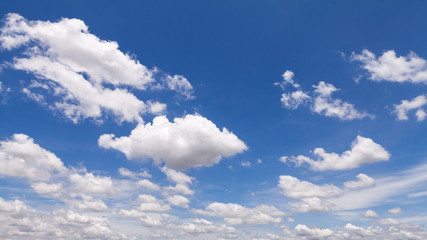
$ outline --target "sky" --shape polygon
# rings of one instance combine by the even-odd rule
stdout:
[[[427,117],[427,30],[427,4],[423,1],[189,1],[2,1],[0,8],[0,239],[344,239],[427,239],[427,168],[426,127]]]

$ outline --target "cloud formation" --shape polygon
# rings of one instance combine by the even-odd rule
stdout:
[[[156,164],[165,163],[167,167],[175,169],[185,169],[191,167],[211,166],[218,163],[222,157],[229,157],[247,150],[247,145],[231,132],[224,128],[221,130],[213,123],[207,119],[199,115],[193,115],[189,114],[182,118],[176,118],[171,122],[164,116],[158,116],[153,119],[153,123],[139,124],[131,133],[129,137],[116,137],[112,134],[105,134],[101,136],[98,141],[100,147],[115,149],[124,153],[128,159],[136,159],[143,160],[148,158],[152,158]]]
[[[159,70],[155,68],[151,70],[129,55],[120,51],[117,42],[102,40],[90,33],[86,24],[82,20],[64,18],[57,22],[43,21],[30,21],[17,14],[8,14],[4,25],[1,29],[0,40],[1,48],[8,50],[24,48],[23,53],[24,57],[15,57],[11,65],[14,69],[26,71],[38,79],[22,90],[28,97],[51,109],[59,111],[75,123],[83,119],[90,118],[102,123],[101,117],[106,113],[114,116],[117,121],[142,122],[141,114],[147,113],[160,114],[166,109],[166,105],[161,103],[149,100],[145,102],[138,99],[128,88],[140,90],[144,90],[155,85],[176,91],[184,95],[188,99],[192,98],[193,88],[186,78],[180,75],[171,76],[163,73],[161,83],[156,83],[155,74],[159,75]]]
[[[417,56],[414,52],[410,52],[407,56],[396,56],[396,52],[393,50],[384,51],[382,55],[378,57],[373,53],[365,48],[360,54],[352,53],[351,58],[354,61],[362,62],[362,68],[366,70],[370,74],[368,79],[375,81],[407,82],[416,83],[427,83],[427,64],[426,60]]]
[[[293,79],[294,75],[293,71],[287,70],[282,76],[284,80],[280,83],[275,83],[275,85],[280,86],[284,92],[287,85],[290,85],[297,90],[293,91],[289,91],[282,94],[281,101],[284,107],[288,109],[295,110],[301,105],[309,105],[311,111],[323,116],[334,117],[344,120],[362,119],[368,117],[373,119],[373,115],[357,110],[354,105],[339,99],[335,99],[331,97],[332,93],[339,90],[331,84],[321,81],[316,85],[311,86],[315,89],[313,92],[307,92],[303,91],[298,83]]]
[[[314,160],[308,157],[302,155],[289,157],[284,156],[280,158],[282,162],[292,162],[296,164],[296,166],[300,166],[304,164],[308,164],[312,170],[316,171],[335,170],[343,170],[356,168],[363,164],[384,161],[388,161],[391,155],[380,145],[376,143],[371,139],[360,136],[357,136],[355,140],[352,142],[351,149],[344,152],[340,155],[336,153],[328,153],[322,148],[315,148],[313,153],[319,160]]]
[[[421,95],[411,100],[402,100],[400,104],[396,104],[392,107],[394,107],[394,111],[393,112],[397,115],[397,119],[400,120],[408,120],[408,112],[412,110],[417,109],[415,115],[417,119],[417,121],[423,121],[427,115],[422,107],[427,104],[427,99],[425,95]]]
[[[357,181],[352,181],[344,182],[344,184],[345,188],[350,189],[366,188],[369,187],[373,186],[375,184],[375,180],[367,175],[362,173],[361,173],[357,175]]]

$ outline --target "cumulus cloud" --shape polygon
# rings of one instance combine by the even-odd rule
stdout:
[[[156,190],[154,191],[160,190],[160,187],[156,184],[155,184],[150,181],[146,179],[142,179],[137,182],[137,185],[150,190]]]
[[[381,219],[377,221],[379,224],[388,226],[389,225],[398,225],[399,223],[400,222],[396,220],[391,218],[387,218],[385,219]]]
[[[171,205],[180,207],[184,208],[188,208],[189,206],[187,205],[191,202],[185,197],[180,195],[172,195],[174,196],[169,196],[168,195],[167,200]]]
[[[23,58],[15,57],[11,66],[16,69],[25,71],[32,74],[37,78],[38,86],[33,84],[22,90],[30,98],[52,109],[63,112],[65,116],[76,123],[82,119],[91,118],[101,122],[101,118],[105,113],[113,115],[120,122],[142,122],[141,114],[148,113],[160,114],[166,109],[166,105],[158,102],[152,101],[143,102],[126,88],[132,88],[143,90],[156,84],[154,74],[160,75],[159,70],[155,68],[151,70],[129,55],[120,51],[117,42],[102,40],[90,33],[86,24],[82,20],[64,18],[56,22],[44,21],[30,21],[17,14],[8,14],[4,25],[1,29],[0,40],[1,48],[9,50],[24,47]],[[192,87],[186,78],[180,75],[170,76],[166,74],[161,74],[164,81],[162,88],[167,88],[178,92],[188,98],[192,98]],[[48,86],[43,88],[39,86]]]
[[[77,192],[85,193],[98,194],[111,194],[115,192],[112,181],[110,177],[96,176],[92,173],[86,173],[82,175],[75,173],[68,176],[71,185],[71,189]]]
[[[167,167],[175,169],[183,169],[191,167],[210,166],[218,163],[222,157],[228,157],[244,151],[248,148],[244,142],[239,139],[225,128],[221,130],[213,123],[207,119],[199,115],[193,115],[189,114],[182,118],[175,118],[172,123],[164,116],[159,116],[154,118],[152,123],[140,124],[132,131],[130,136],[116,137],[112,134],[104,134],[98,139],[99,146],[109,149],[110,148],[118,150],[124,153],[128,159],[141,159],[152,158],[158,164],[165,162]]]
[[[417,56],[414,52],[410,52],[407,56],[396,56],[396,52],[392,50],[385,51],[382,55],[378,57],[373,53],[366,49],[364,49],[360,54],[352,53],[351,59],[362,63],[362,68],[366,70],[370,74],[369,79],[376,81],[406,82],[417,83],[427,83],[427,64],[426,60]]]
[[[247,208],[237,204],[229,203],[223,203],[215,202],[208,205],[205,210],[198,209],[193,211],[198,214],[219,217],[223,218],[227,223],[235,225],[246,225],[271,224],[278,223],[282,221],[281,217],[286,214],[273,206],[265,205],[260,205],[253,208]]]
[[[351,149],[346,151],[340,155],[336,153],[328,153],[322,148],[314,148],[313,154],[318,157],[318,161],[302,155],[289,157],[282,157],[281,161],[287,162],[289,161],[295,163],[297,167],[307,163],[313,171],[337,170],[343,170],[356,168],[363,164],[384,161],[388,161],[391,155],[380,145],[376,143],[371,139],[360,136],[357,136],[355,140],[352,144]]]
[[[0,141],[0,175],[26,178],[30,180],[38,181],[49,180],[54,173],[61,174],[66,172],[67,170],[62,161],[53,153],[44,149],[34,142],[34,140],[25,134],[14,134],[8,141]]]
[[[133,172],[125,168],[121,167],[118,171],[121,176],[127,177],[135,179],[137,179],[141,177],[145,177],[147,178],[151,177],[151,174],[145,169],[141,169],[141,171],[139,172]]]
[[[51,212],[39,212],[19,200],[10,201],[0,198],[0,238],[5,239],[31,239],[38,238],[42,239],[53,238],[59,238],[68,239],[70,235],[74,239],[122,239],[126,238],[124,234],[114,232],[111,227],[108,219],[104,217],[93,216],[86,214],[77,213],[70,210],[61,209]]]
[[[375,184],[375,180],[367,175],[362,173],[361,173],[357,175],[357,181],[352,181],[344,182],[344,184],[345,188],[350,189],[366,188],[369,187],[373,186]]]
[[[317,228],[310,228],[305,225],[301,224],[298,224],[294,229],[296,233],[296,235],[301,236],[307,237],[310,239],[320,239],[329,237],[333,235],[334,233],[333,231],[327,228],[323,229]]]
[[[408,112],[412,110],[417,109],[415,115],[417,119],[417,121],[422,121],[425,119],[426,115],[425,111],[421,108],[423,106],[427,104],[427,99],[425,95],[421,95],[411,100],[402,100],[400,104],[398,104],[394,105],[394,111],[393,111],[396,115],[398,120],[408,120]]]
[[[334,99],[331,97],[332,93],[339,90],[331,84],[321,81],[316,85],[311,86],[315,89],[313,92],[305,92],[301,89],[300,85],[295,82],[293,78],[295,74],[291,71],[287,70],[283,75],[284,80],[280,83],[274,83],[281,87],[284,92],[288,84],[292,86],[297,90],[285,92],[282,94],[281,101],[285,108],[295,110],[301,105],[308,105],[312,111],[321,115],[329,117],[336,117],[342,120],[362,119],[368,117],[373,119],[373,115],[357,110],[354,105],[339,99]]]
[[[402,211],[399,207],[395,207],[397,208],[388,209],[388,213],[389,212],[393,214],[401,214],[402,212]]]
[[[299,199],[303,198],[322,197],[324,198],[329,197],[336,196],[341,194],[341,190],[337,187],[333,185],[328,184],[324,185],[316,185],[312,183],[305,181],[301,181],[294,177],[287,175],[281,175],[278,186],[281,188],[283,194],[288,197],[293,198]]]
[[[164,202],[151,195],[145,194],[143,194],[138,196],[138,202],[140,202],[140,204],[138,208],[136,208],[140,211],[145,212],[162,212],[167,211],[171,209],[169,205],[162,203]]]
[[[377,213],[375,211],[371,210],[368,210],[364,212],[363,215],[367,218],[374,218],[378,217]]]
[[[170,215],[169,215],[165,213],[157,213],[140,211],[135,209],[128,210],[124,209],[120,209],[116,214],[123,217],[128,218],[135,218],[139,220],[144,226],[153,227],[158,227],[163,225],[163,221],[166,219],[170,218]]]
[[[373,116],[364,112],[360,112],[359,110],[355,109],[354,105],[347,102],[345,102],[340,99],[332,99],[331,94],[339,89],[336,88],[331,84],[326,83],[322,81],[317,85],[313,85],[316,96],[311,107],[312,111],[325,116],[332,117],[336,117],[342,120],[346,120],[361,119],[367,117],[373,118]]]
[[[337,206],[323,199],[316,197],[311,197],[307,198],[302,198],[301,201],[295,202],[290,202],[289,204],[292,208],[294,210],[298,212],[324,212],[338,210]]]

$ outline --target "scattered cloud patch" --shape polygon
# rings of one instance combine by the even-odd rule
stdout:
[[[388,209],[388,212],[394,214],[401,214],[403,212],[399,207],[395,207],[397,208]]]
[[[426,115],[425,111],[420,107],[422,107],[427,104],[427,99],[425,95],[421,95],[411,100],[402,100],[400,104],[398,104],[394,105],[394,111],[393,111],[396,115],[398,120],[408,120],[408,112],[412,110],[417,109],[415,115],[417,119],[417,121],[422,121],[425,119]]]
[[[288,84],[292,86],[297,90],[293,91],[282,93],[281,102],[285,108],[295,110],[301,105],[308,105],[312,111],[323,116],[334,117],[344,120],[350,120],[367,118],[374,118],[373,115],[357,110],[354,105],[343,101],[340,99],[334,99],[331,97],[332,93],[339,90],[331,84],[321,81],[316,85],[311,86],[315,89],[313,92],[304,92],[300,87],[293,79],[294,75],[292,71],[287,70],[283,75],[284,80],[280,83],[275,83],[275,85],[280,86],[284,92]]]
[[[247,226],[263,224],[270,224],[279,223],[283,220],[280,218],[286,214],[273,206],[265,205],[260,205],[253,208],[247,208],[243,206],[237,204],[229,203],[223,203],[215,202],[208,205],[205,210],[197,209],[193,211],[198,214],[211,216],[224,218],[227,223],[235,225],[247,225]]]
[[[288,162],[293,162],[297,166],[301,166],[304,164],[308,164],[312,170],[316,171],[335,170],[343,170],[356,168],[363,164],[372,163],[383,161],[388,161],[391,155],[380,145],[376,143],[371,139],[360,136],[357,136],[353,142],[351,148],[340,155],[336,153],[328,153],[322,148],[315,148],[313,153],[319,160],[314,160],[308,157],[302,155],[289,157],[281,157],[280,161],[287,163]]]
[[[167,167],[175,169],[185,169],[191,167],[211,166],[218,163],[222,157],[229,157],[247,150],[247,145],[231,132],[224,128],[221,130],[213,123],[207,119],[199,115],[192,115],[188,114],[183,118],[175,118],[172,123],[164,116],[159,116],[154,118],[152,123],[140,124],[132,131],[130,136],[116,137],[112,134],[105,134],[100,137],[98,141],[100,146],[108,149],[110,148],[118,150],[124,153],[128,159],[144,159],[151,158],[158,164],[165,162]]]
[[[373,53],[366,49],[364,49],[360,54],[352,53],[351,58],[353,61],[357,61],[361,63],[363,68],[369,73],[369,79],[375,81],[407,82],[416,83],[427,83],[427,63],[425,59],[418,57],[415,52],[411,52],[406,56],[396,56],[396,52],[393,50],[384,51],[382,55],[378,57]]]
[[[373,186],[375,184],[375,180],[367,175],[362,173],[361,173],[357,175],[357,181],[352,181],[344,182],[344,184],[345,188],[350,189],[366,188],[369,187]]]
[[[368,210],[363,213],[363,214],[365,218],[374,218],[378,217],[377,213],[375,211],[371,210]]]

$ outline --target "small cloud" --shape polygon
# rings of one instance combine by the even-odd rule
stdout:
[[[402,212],[402,211],[399,207],[395,207],[397,208],[388,209],[388,212],[394,214],[401,214]]]
[[[241,164],[241,166],[246,167],[251,167],[251,163],[247,161],[242,161]]]

